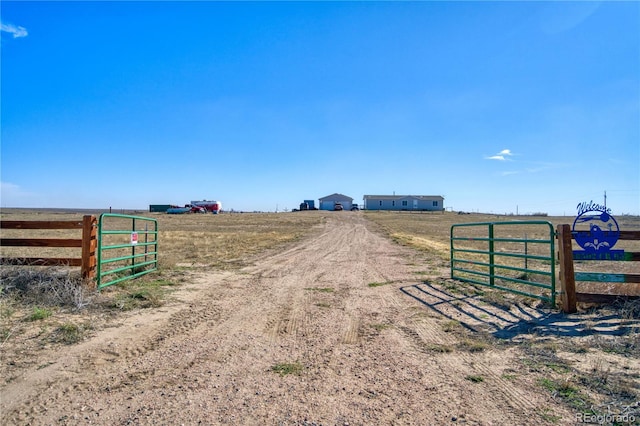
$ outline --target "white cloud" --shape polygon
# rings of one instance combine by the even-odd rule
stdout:
[[[505,149],[494,155],[485,157],[485,159],[489,160],[504,161],[508,161],[509,159],[508,157],[515,155],[509,150],[511,149]]]
[[[0,182],[0,193],[20,191],[19,190],[20,186],[11,183],[5,182]]]
[[[0,204],[4,207],[20,207],[24,205],[28,202],[38,198],[35,193],[31,193],[24,190],[18,185],[7,182],[0,182]]]
[[[28,33],[27,29],[21,26],[17,26],[10,24],[0,23],[0,29],[2,32],[6,32],[12,34],[13,38],[18,38],[25,37],[29,34]]]

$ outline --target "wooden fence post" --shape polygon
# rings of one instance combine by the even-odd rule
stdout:
[[[96,227],[97,223],[96,217],[92,215],[85,215],[83,218],[82,245],[81,275],[85,279],[91,279],[95,278],[96,265],[97,265],[96,257],[97,241],[96,239],[97,231]]]
[[[573,313],[577,312],[577,302],[575,284],[575,279],[573,259],[572,248],[572,237],[570,225],[565,224],[557,226],[559,249],[560,273],[559,275],[562,293],[562,310],[566,313]]]

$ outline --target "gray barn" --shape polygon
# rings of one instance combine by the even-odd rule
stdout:
[[[341,203],[344,209],[348,211],[352,208],[353,202],[353,198],[347,196],[342,194],[335,193],[319,199],[319,210],[334,210],[335,203]]]

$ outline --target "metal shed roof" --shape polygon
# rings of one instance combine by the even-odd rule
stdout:
[[[345,201],[352,202],[353,200],[354,199],[343,194],[335,193],[321,198],[319,198],[319,201],[334,200]]]

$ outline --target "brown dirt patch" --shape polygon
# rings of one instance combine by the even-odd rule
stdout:
[[[0,387],[0,423],[5,424],[372,424],[574,424],[580,406],[568,404],[549,384],[577,378],[575,366],[598,357],[589,344],[612,335],[635,336],[627,331],[639,322],[588,317],[592,323],[585,327],[585,316],[563,316],[531,304],[498,306],[448,280],[445,260],[398,245],[371,229],[378,229],[360,213],[334,213],[307,238],[238,270],[193,272],[187,281],[162,308],[126,312],[83,342],[73,345],[30,348],[23,364],[15,351],[7,350],[2,357],[4,380]],[[630,355],[614,351],[595,368],[617,374],[632,396],[622,400],[637,399],[639,362],[633,346]],[[590,401],[602,402],[594,390]]]

